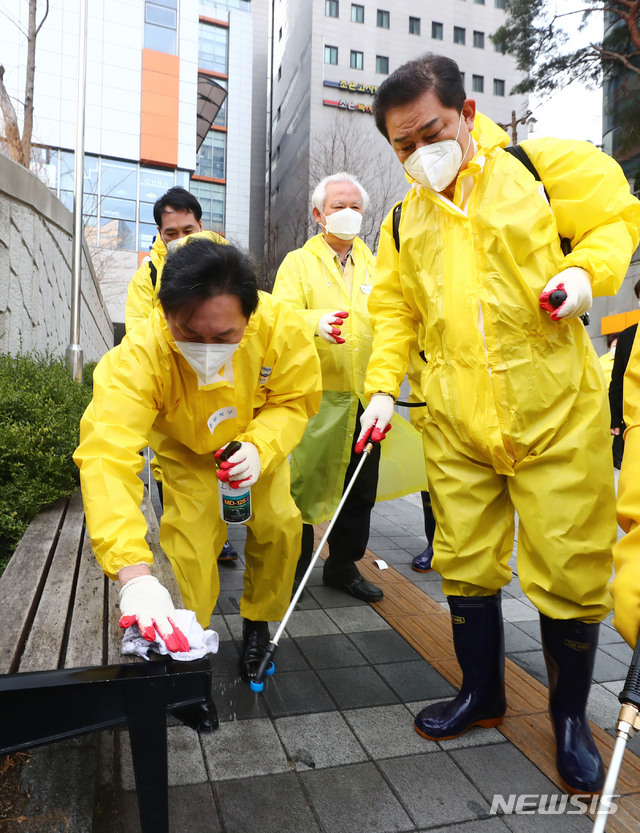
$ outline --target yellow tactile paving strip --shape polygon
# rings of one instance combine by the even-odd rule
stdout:
[[[371,606],[427,660],[446,679],[456,687],[460,687],[461,677],[453,646],[449,613],[394,568],[379,570],[374,562],[376,555],[368,550],[358,566],[363,577],[382,588],[385,595],[384,600]],[[555,744],[547,710],[547,688],[508,658],[506,662],[506,681],[508,709],[504,722],[498,730],[554,783],[562,790],[562,785],[555,766]],[[616,813],[610,815],[607,824],[607,833],[637,833],[640,828],[640,758],[627,750],[621,769],[616,791],[622,797],[616,800]],[[613,750],[615,740],[592,722],[592,731],[607,769]],[[319,542],[327,525],[316,526],[316,546]],[[326,556],[328,552],[326,546],[321,556]]]

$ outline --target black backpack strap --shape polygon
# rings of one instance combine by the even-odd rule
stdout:
[[[399,253],[400,245],[399,228],[400,224],[402,209],[402,202],[398,202],[394,207],[392,220],[393,224],[393,237],[396,248]]]
[[[150,279],[151,279],[152,286],[155,291],[157,280],[157,268],[151,259],[149,262]]]
[[[534,177],[534,179],[543,185],[544,193],[548,203],[550,204],[550,200],[548,194],[540,176],[532,161],[520,144],[516,144],[515,146],[510,146],[503,149],[509,153],[520,161]]]

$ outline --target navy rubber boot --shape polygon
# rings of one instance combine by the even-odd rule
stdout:
[[[415,729],[422,736],[431,740],[442,740],[457,737],[475,725],[487,728],[498,726],[502,723],[506,708],[504,677],[505,660],[504,649],[504,632],[501,605],[501,593],[492,596],[472,597],[449,596],[448,601],[451,610],[454,644],[457,658],[463,674],[462,688],[454,700],[430,705],[421,711],[415,719]]]
[[[542,644],[549,681],[549,710],[555,734],[557,751],[556,758],[557,769],[565,785],[571,793],[598,794],[604,785],[604,768],[602,759],[594,741],[586,714],[586,706],[591,685],[599,632],[599,623],[587,623],[577,620],[555,620],[540,614]]]
[[[423,573],[432,571],[433,548],[430,543],[427,548],[419,555],[413,558],[411,566],[414,571],[423,572]]]
[[[227,540],[224,544],[222,549],[218,557],[218,561],[225,562],[234,561],[238,559],[238,554],[232,544]]]

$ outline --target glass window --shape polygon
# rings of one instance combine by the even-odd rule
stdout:
[[[433,39],[442,40],[443,38],[443,24],[439,22],[432,22],[432,30],[431,35]]]
[[[481,5],[485,5],[485,0],[474,0],[474,3],[477,4]]]
[[[141,222],[139,223],[138,240],[138,251],[146,251],[150,249],[157,233],[157,225],[145,224]]]
[[[196,175],[219,179],[225,179],[226,133],[218,131],[210,131],[205,138],[196,158]]]
[[[386,56],[376,56],[376,73],[381,74],[389,74],[389,58]]]
[[[145,23],[149,23],[171,29],[176,29],[177,15],[176,11],[156,4],[148,1],[145,5]]]
[[[98,194],[98,182],[99,158],[96,156],[85,155],[84,162],[84,173],[83,190],[85,194]]]
[[[351,4],[351,22],[364,23],[364,6],[359,4]]]
[[[175,184],[173,171],[172,173],[162,169],[140,167],[140,171],[138,195],[141,202],[146,202],[153,203]]]
[[[135,201],[110,197],[101,198],[100,211],[102,218],[109,218],[135,221],[136,217],[136,205]]]
[[[226,190],[224,185],[200,181],[191,179],[191,191],[199,201],[203,210],[202,217],[203,226],[209,230],[220,232],[224,232],[225,214],[225,202]]]
[[[350,68],[354,69],[363,70],[363,52],[351,50],[350,55]]]
[[[325,46],[324,53],[324,63],[329,64],[338,65],[338,48],[334,46]]]
[[[214,120],[213,124],[220,127],[227,127],[227,104],[228,96],[227,96],[221,106]],[[227,80],[216,78],[216,83],[226,89],[229,86]]]
[[[199,26],[198,49],[198,64],[200,68],[214,72],[227,74],[227,54],[228,32],[227,28],[201,22]]]
[[[485,41],[485,36],[483,32],[479,31],[473,31],[473,47],[478,48],[484,49]]]
[[[176,36],[177,18],[176,3],[159,0],[152,2],[146,0],[145,8],[144,47],[171,54],[176,54]]]
[[[377,9],[377,27],[389,29],[390,23],[390,15],[388,11]]]
[[[455,44],[459,44],[464,45],[466,41],[466,29],[458,26],[454,26],[453,41]]]
[[[500,96],[505,97],[505,81],[501,79],[493,79],[493,94],[496,96]]]
[[[475,75],[475,73],[472,77],[472,91],[481,93],[484,92],[484,76],[480,75]]]
[[[325,0],[325,16],[337,18],[339,17],[339,4],[338,0]]]
[[[495,0],[495,8],[501,9],[505,9],[506,7],[505,0]]]
[[[496,42],[494,42],[494,52],[500,53],[501,54],[505,54],[505,49],[503,45]]]
[[[420,18],[409,16],[409,33],[412,34],[420,35],[420,29],[421,23]]]
[[[151,203],[140,202],[138,207],[139,209],[139,220],[141,223],[154,224],[155,222],[153,214],[153,204]]]
[[[137,192],[137,165],[133,163],[102,159],[101,184],[101,195],[104,197],[115,197],[136,200]],[[129,219],[127,216],[122,219]]]
[[[109,220],[102,218],[100,226],[100,245],[105,247],[124,250],[135,250],[135,223],[114,218]]]

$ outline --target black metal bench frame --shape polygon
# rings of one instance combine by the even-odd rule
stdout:
[[[168,709],[207,703],[215,719],[215,708],[211,700],[211,668],[208,658],[186,663],[166,658],[150,661],[120,657],[121,636],[116,588],[100,572],[85,535],[80,495],[41,511],[25,534],[0,581],[0,608],[7,626],[0,636],[0,756],[124,724],[128,726],[142,833],[168,833],[168,777],[166,718]],[[155,571],[174,595],[178,592],[171,569],[159,547],[155,517],[147,499],[144,509],[149,525],[149,541],[156,559]]]

